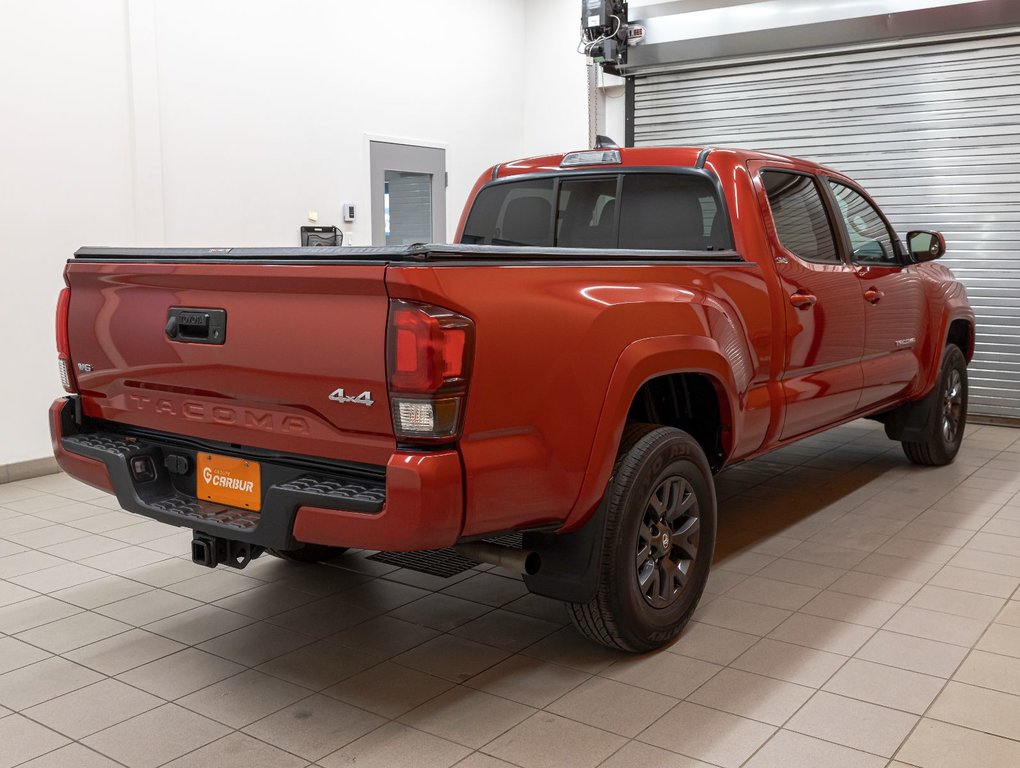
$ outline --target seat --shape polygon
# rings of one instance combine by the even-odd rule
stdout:
[[[552,212],[551,203],[544,198],[535,196],[522,196],[511,200],[504,209],[502,227],[497,230],[497,239],[507,244],[518,245],[551,246]]]

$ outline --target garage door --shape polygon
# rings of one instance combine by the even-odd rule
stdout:
[[[729,146],[775,151],[805,157],[836,168],[861,182],[875,197],[902,236],[910,228],[941,229],[950,249],[943,261],[965,283],[978,318],[978,341],[971,373],[971,412],[996,417],[1020,418],[1020,29],[991,38],[928,41],[884,50],[848,51],[776,61],[749,61],[708,69],[693,68],[634,78],[633,128],[635,145],[666,144]]]

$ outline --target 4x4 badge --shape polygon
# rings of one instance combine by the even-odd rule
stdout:
[[[336,402],[345,404],[347,403],[358,404],[368,406],[372,406],[374,402],[370,391],[365,391],[356,396],[347,396],[343,388],[339,388],[330,394],[328,399]]]

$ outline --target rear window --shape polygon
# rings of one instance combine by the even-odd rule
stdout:
[[[464,244],[591,248],[620,248],[642,250],[722,250],[733,248],[729,226],[713,185],[704,177],[680,174],[632,173],[601,176],[525,179],[494,184],[480,191],[469,214],[462,239]]]

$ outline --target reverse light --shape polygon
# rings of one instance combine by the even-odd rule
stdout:
[[[64,287],[59,294],[56,313],[56,342],[58,357],[58,369],[62,386],[67,393],[76,394],[77,388],[71,362],[68,332],[68,323],[70,296],[70,291],[69,287]]]
[[[456,438],[460,430],[474,343],[474,324],[469,318],[442,307],[403,300],[391,300],[389,321],[388,348],[389,387],[394,431],[399,438],[432,442]]]

